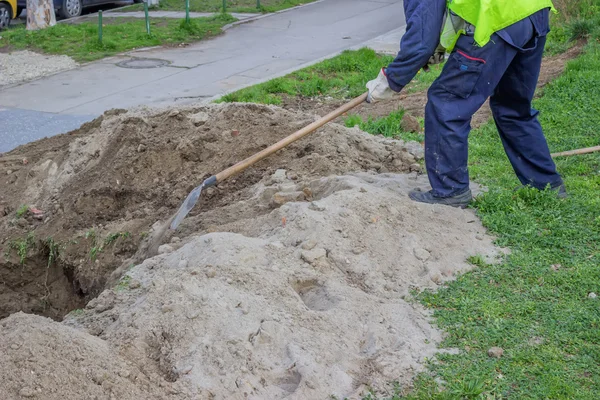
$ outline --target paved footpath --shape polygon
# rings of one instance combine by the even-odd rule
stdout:
[[[355,48],[372,43],[375,48],[392,49],[397,46],[404,24],[402,0],[325,0],[306,6],[275,14],[233,27],[222,36],[182,48],[158,48],[132,52],[125,55],[105,59],[48,77],[0,90],[0,152],[7,151],[21,144],[43,137],[68,131],[112,108],[128,108],[142,105],[157,106],[192,103],[207,101],[231,91],[279,76],[311,64],[349,48]],[[165,59],[167,66],[143,69],[123,68],[117,64],[137,58]]]

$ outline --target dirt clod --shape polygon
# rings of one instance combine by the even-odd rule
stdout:
[[[503,355],[504,351],[502,348],[498,347],[493,347],[488,350],[488,356],[492,358],[501,358]]]
[[[400,128],[405,132],[414,133],[418,133],[422,131],[419,121],[414,117],[408,113],[405,113],[402,118],[400,124]]]

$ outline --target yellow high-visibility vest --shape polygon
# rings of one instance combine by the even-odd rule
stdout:
[[[474,40],[480,47],[488,43],[493,33],[503,29],[545,8],[555,10],[551,0],[448,0],[448,10],[442,31],[440,43],[449,51],[453,48],[460,35],[465,33],[465,27],[467,23],[474,26]]]

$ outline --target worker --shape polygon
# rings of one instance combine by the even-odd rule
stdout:
[[[449,0],[405,0],[406,32],[402,38],[400,51],[394,61],[380,71],[379,76],[366,84],[369,91],[367,101],[371,103],[390,98],[394,92],[400,92],[424,66],[442,61],[447,51],[451,53],[440,75],[430,87],[425,112],[425,163],[432,191],[415,190],[409,193],[410,198],[418,202],[466,207],[472,199],[467,165],[468,157],[468,138],[472,116],[489,97],[494,119],[507,155],[519,180],[524,185],[543,190],[548,187],[556,191],[559,197],[566,197],[565,187],[553,161],[538,118],[538,113],[531,105],[540,71],[546,36],[549,31],[549,13],[553,6],[550,0]]]

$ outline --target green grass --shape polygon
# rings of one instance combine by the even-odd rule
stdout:
[[[268,104],[282,104],[282,95],[310,97],[321,96],[329,96],[343,99],[355,97],[365,92],[366,77],[375,78],[381,68],[391,62],[393,58],[389,56],[379,56],[372,50],[366,48],[355,51],[345,51],[341,55],[324,61],[314,66],[309,67],[285,76],[226,95],[220,100],[226,102],[250,102]]]
[[[26,260],[29,254],[29,251],[35,247],[35,236],[31,231],[25,238],[14,240],[9,242],[5,254],[5,258],[9,257],[13,250],[19,258],[20,265],[24,266]]]
[[[361,130],[377,135],[381,135],[392,138],[401,139],[407,141],[413,141],[422,142],[424,139],[424,135],[419,133],[405,132],[401,128],[400,123],[405,112],[404,110],[397,110],[384,117],[378,118],[372,118],[370,117],[365,120],[359,115],[352,114],[345,118],[344,123],[347,127],[353,127],[358,125]]]
[[[358,96],[366,91],[366,83],[377,76],[381,68],[393,61],[393,56],[376,54],[373,50],[366,48],[353,51],[345,51],[340,55],[282,77],[278,78],[231,93],[222,97],[219,101],[224,102],[248,102],[280,105],[283,101],[283,96],[299,96],[306,97],[327,96],[338,99],[348,99]],[[429,72],[420,71],[415,78],[405,89],[406,94],[424,90],[440,75],[443,64],[432,66]]]
[[[485,398],[545,399],[600,399],[600,300],[588,298],[589,293],[600,293],[600,155],[594,154],[557,159],[557,164],[571,195],[567,200],[558,200],[553,193],[527,189],[511,191],[518,183],[504,153],[494,125],[490,123],[470,135],[470,172],[476,180],[489,187],[490,191],[476,202],[475,207],[485,226],[498,237],[497,244],[511,248],[512,253],[499,265],[486,265],[479,259],[472,259],[479,267],[436,293],[427,291],[417,296],[425,305],[433,310],[437,324],[449,334],[442,345],[460,349],[459,355],[442,354],[430,365],[430,371],[419,378],[415,391],[408,395],[408,399]],[[582,57],[570,63],[565,74],[545,89],[544,96],[535,102],[536,107],[542,111],[541,118],[551,149],[557,151],[596,145],[600,142],[600,97],[600,44],[592,43]],[[487,350],[493,346],[503,347],[505,355],[499,359],[488,358]],[[442,393],[432,375],[445,383]]]
[[[16,212],[16,218],[18,219],[22,217],[27,213],[28,209],[29,209],[27,205],[24,204],[19,207]]]
[[[263,12],[265,13],[274,12],[304,4],[310,3],[316,0],[260,0],[261,7],[258,9],[256,0],[226,0],[226,12],[251,13]],[[189,5],[191,12],[218,12],[222,11],[222,0],[190,0]],[[182,0],[161,0],[158,7],[152,7],[151,10],[172,11],[185,11],[185,2]],[[143,4],[138,4],[126,7],[120,11],[139,11],[143,10]]]
[[[101,45],[98,40],[98,28],[96,23],[66,24],[59,24],[47,29],[36,31],[26,31],[24,25],[1,33],[0,48],[19,49],[28,49],[50,54],[65,54],[80,62],[92,61],[137,48],[161,45],[177,45],[201,40],[221,33],[221,27],[236,20],[228,14],[221,14],[208,18],[194,18],[189,25],[181,20],[155,18],[151,20],[151,36],[146,34],[144,19],[130,21],[108,20],[103,29],[103,41]]]

